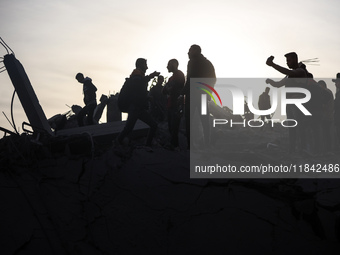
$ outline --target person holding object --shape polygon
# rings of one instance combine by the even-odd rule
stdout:
[[[274,87],[280,87],[284,86],[289,87],[305,87],[307,75],[307,70],[303,69],[299,64],[297,55],[295,52],[291,52],[284,55],[286,58],[286,63],[289,69],[276,64],[273,62],[274,56],[269,57],[266,62],[267,65],[273,68],[281,73],[287,76],[280,81],[275,81],[271,79],[267,79],[266,83],[271,85]],[[295,119],[298,123],[297,127],[289,127],[289,153],[294,153],[296,149],[297,139],[300,138],[301,140],[301,150],[304,149],[306,143],[305,139],[304,128],[304,123],[305,119],[303,113],[293,104],[287,104],[286,109],[287,119]],[[298,98],[300,94],[292,93],[287,94],[287,98]],[[306,78],[304,79],[295,79],[297,78]]]

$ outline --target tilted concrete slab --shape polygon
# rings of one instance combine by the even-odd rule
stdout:
[[[4,62],[5,66],[13,85],[15,89],[29,121],[35,131],[46,131],[48,134],[53,135],[51,128],[47,121],[45,114],[41,106],[33,88],[27,75],[22,64],[17,60],[13,54],[8,54],[4,56]]]

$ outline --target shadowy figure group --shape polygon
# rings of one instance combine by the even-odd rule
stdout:
[[[294,52],[290,52],[285,55],[287,63],[288,69],[273,63],[274,57],[270,56],[265,63],[281,73],[287,76],[278,82],[268,78],[265,82],[275,87],[295,87],[307,89],[311,95],[310,100],[304,105],[311,115],[306,115],[294,104],[287,104],[286,107],[287,120],[296,120],[298,124],[295,126],[291,122],[289,129],[289,153],[294,155],[297,151],[300,153],[307,153],[311,152],[318,153],[331,151],[332,147],[332,129],[333,118],[336,129],[336,133],[338,141],[334,146],[339,146],[340,142],[340,96],[337,92],[339,98],[334,100],[333,93],[327,87],[325,81],[321,80],[317,82],[314,79],[312,74],[307,70],[305,65],[298,61],[298,55]],[[287,93],[287,99],[297,99],[301,98],[301,94],[297,93]],[[337,79],[333,79],[337,87],[340,87],[340,74],[338,74]]]
[[[307,76],[306,72],[303,68],[299,66],[298,57],[295,52],[290,52],[285,55],[287,63],[288,69],[278,65],[273,62],[274,58],[273,56],[269,57],[266,62],[267,65],[272,67],[281,73],[286,75],[286,77],[280,81],[276,82],[271,79],[267,79],[265,82],[275,87],[280,87],[284,86],[289,87],[305,87],[301,84],[304,80],[294,79],[297,78],[306,78]],[[291,120],[292,119],[296,120],[300,124],[296,127],[289,128],[289,149],[290,153],[294,153],[296,148],[296,144],[298,135],[300,136],[301,140],[302,147],[304,148],[305,142],[302,125],[303,123],[303,113],[297,108],[295,104],[287,104],[286,109],[287,119]],[[296,93],[289,93],[286,98],[299,98],[300,95]],[[289,124],[292,126],[295,124],[291,123]]]
[[[192,108],[190,105],[190,78],[213,78],[214,80],[211,86],[214,86],[216,79],[214,65],[202,55],[200,46],[196,45],[192,45],[189,50],[188,54],[189,58],[186,82],[183,72],[178,69],[179,63],[175,58],[168,61],[167,69],[172,75],[164,86],[162,86],[164,79],[159,72],[154,72],[146,77],[145,73],[148,68],[146,59],[140,58],[136,60],[136,68],[129,77],[122,88],[118,100],[118,105],[121,111],[128,114],[126,124],[123,130],[117,137],[116,142],[118,145],[122,145],[124,140],[132,131],[138,118],[150,126],[146,142],[146,147],[151,151],[152,142],[157,128],[157,122],[154,120],[163,121],[163,107],[161,98],[161,94],[166,95],[167,99],[166,105],[167,113],[168,127],[170,135],[170,141],[165,147],[172,150],[179,150],[179,130],[184,105],[186,133],[188,148],[190,148],[190,118],[199,106],[199,102],[194,102]],[[209,145],[210,141],[209,114],[208,116],[202,116],[201,121],[204,132],[204,141],[205,145]],[[149,81],[158,75],[157,84],[148,93],[147,89]],[[148,111],[148,101],[151,101],[151,111]]]
[[[182,117],[184,112],[187,146],[188,150],[192,145],[190,137],[190,127],[194,114],[201,109],[201,90],[191,91],[196,84],[192,84],[192,78],[210,78],[205,85],[213,88],[216,81],[215,69],[212,63],[203,56],[200,46],[193,44],[188,51],[189,62],[188,60],[186,79],[183,72],[178,69],[180,63],[175,59],[169,60],[167,66],[168,72],[173,74],[164,85],[164,77],[156,71],[148,75],[145,74],[148,68],[146,59],[140,58],[136,59],[135,68],[128,79],[127,78],[119,94],[118,103],[120,111],[128,114],[126,124],[123,130],[116,139],[117,144],[122,145],[126,137],[130,135],[138,119],[146,123],[150,128],[146,141],[146,146],[151,148],[158,123],[167,119],[170,136],[170,140],[164,147],[173,150],[179,150],[179,129]],[[293,154],[297,151],[302,152],[312,149],[316,152],[324,151],[328,152],[332,150],[332,141],[337,140],[334,147],[340,148],[340,72],[334,80],[337,91],[334,99],[332,91],[327,88],[327,84],[322,80],[316,82],[304,64],[298,61],[298,56],[294,51],[284,55],[286,59],[287,68],[274,63],[274,56],[268,57],[266,64],[286,76],[278,82],[267,78],[266,83],[274,87],[295,87],[307,89],[311,95],[311,99],[304,105],[311,115],[306,115],[294,104],[286,104],[286,112],[289,129],[289,153]],[[97,88],[93,85],[92,80],[80,73],[75,76],[79,83],[83,84],[83,90],[85,107],[79,113],[77,117],[79,127],[84,125],[84,117],[87,116],[86,121],[88,125],[93,124],[93,113],[97,105],[96,100],[96,94]],[[198,114],[203,131],[203,139],[200,145],[207,149],[211,144],[210,140],[209,104],[207,104],[207,114]],[[258,106],[260,110],[266,110],[271,108],[269,92],[271,88],[267,87],[259,98]],[[302,94],[291,92],[287,94],[287,99],[300,99]],[[148,82],[153,79],[158,82],[148,92]],[[271,115],[261,116],[262,122],[272,120]],[[335,128],[336,140],[332,135],[333,123]],[[294,126],[293,119],[299,124]]]

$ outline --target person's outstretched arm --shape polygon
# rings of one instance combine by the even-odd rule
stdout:
[[[271,56],[267,59],[266,64],[269,66],[273,67],[273,68],[281,73],[291,77],[304,77],[304,71],[299,68],[297,69],[292,70],[281,66],[276,64],[273,62],[274,56]]]

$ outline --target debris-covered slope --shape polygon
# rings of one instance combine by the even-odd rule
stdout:
[[[169,151],[156,146],[151,153],[135,146],[119,157],[112,146],[91,145],[86,136],[40,144],[32,142],[33,138],[27,135],[6,137],[0,140],[1,153],[0,192],[0,212],[1,254],[249,254],[339,254],[340,246],[339,241],[340,183],[339,179],[299,180],[272,179],[268,180],[231,180],[227,179],[211,180],[189,178],[189,151]]]

